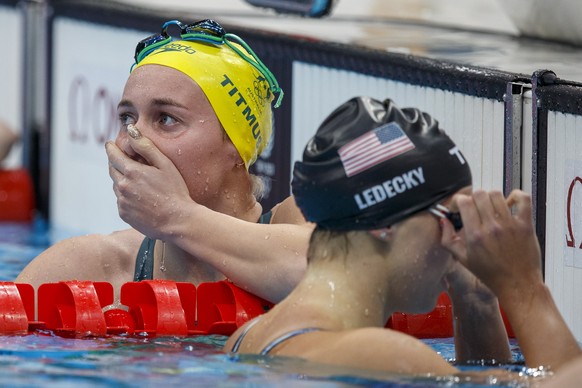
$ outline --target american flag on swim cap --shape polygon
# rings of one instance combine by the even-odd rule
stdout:
[[[344,145],[338,151],[341,160],[347,177],[351,177],[376,165],[415,148],[414,144],[410,140],[401,128],[396,122],[391,122],[374,129]]]

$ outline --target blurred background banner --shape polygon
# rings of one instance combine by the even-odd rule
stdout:
[[[5,123],[11,128],[20,133],[22,125],[22,98],[23,56],[22,46],[24,43],[21,32],[23,31],[23,14],[16,6],[16,2],[0,2],[0,25],[7,35],[12,38],[6,39],[2,48],[2,58],[0,61],[0,120]],[[12,168],[22,165],[22,150],[19,143],[12,151],[2,165],[6,168]]]

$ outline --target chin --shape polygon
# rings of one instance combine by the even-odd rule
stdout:
[[[436,306],[436,298],[433,298],[425,300],[421,300],[420,298],[416,298],[416,299],[412,301],[408,305],[404,306],[403,305],[401,309],[397,310],[402,313],[413,314],[425,314],[431,312]]]
[[[416,314],[425,314],[430,312],[434,310],[437,305],[437,301],[443,290],[439,290],[439,291],[433,294],[429,295],[424,295],[416,299],[417,303],[415,303],[413,307],[409,311],[409,313]]]

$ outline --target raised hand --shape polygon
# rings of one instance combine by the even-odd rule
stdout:
[[[117,204],[120,217],[134,228],[150,238],[164,239],[165,226],[170,224],[179,211],[182,203],[193,202],[189,194],[185,181],[176,167],[147,137],[142,136],[136,128],[132,126],[129,132],[128,142],[136,154],[133,158],[124,153],[115,143],[109,142],[105,145],[109,161],[109,173],[113,183],[113,189],[117,198]]]
[[[470,195],[458,195],[453,198],[461,214],[464,225],[462,233],[466,249],[465,255],[459,255],[459,260],[474,273],[498,295],[507,290],[510,284],[514,290],[517,283],[529,284],[542,282],[541,261],[541,254],[534,228],[531,209],[531,198],[525,193],[518,190],[513,191],[506,201],[501,192],[495,191],[487,192],[479,190]]]

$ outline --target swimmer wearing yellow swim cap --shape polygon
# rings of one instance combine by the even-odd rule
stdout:
[[[132,70],[150,64],[166,66],[177,70],[187,75],[199,85],[207,97],[224,129],[241,156],[247,169],[253,164],[269,142],[273,128],[271,105],[276,92],[278,97],[275,107],[279,106],[283,93],[273,75],[244,41],[236,35],[226,33],[219,24],[211,20],[205,20],[186,26],[177,21],[171,21],[164,24],[161,34],[149,37],[141,41],[136,49],[135,63]],[[173,38],[167,32],[167,26],[176,25],[181,28],[180,40]]]

